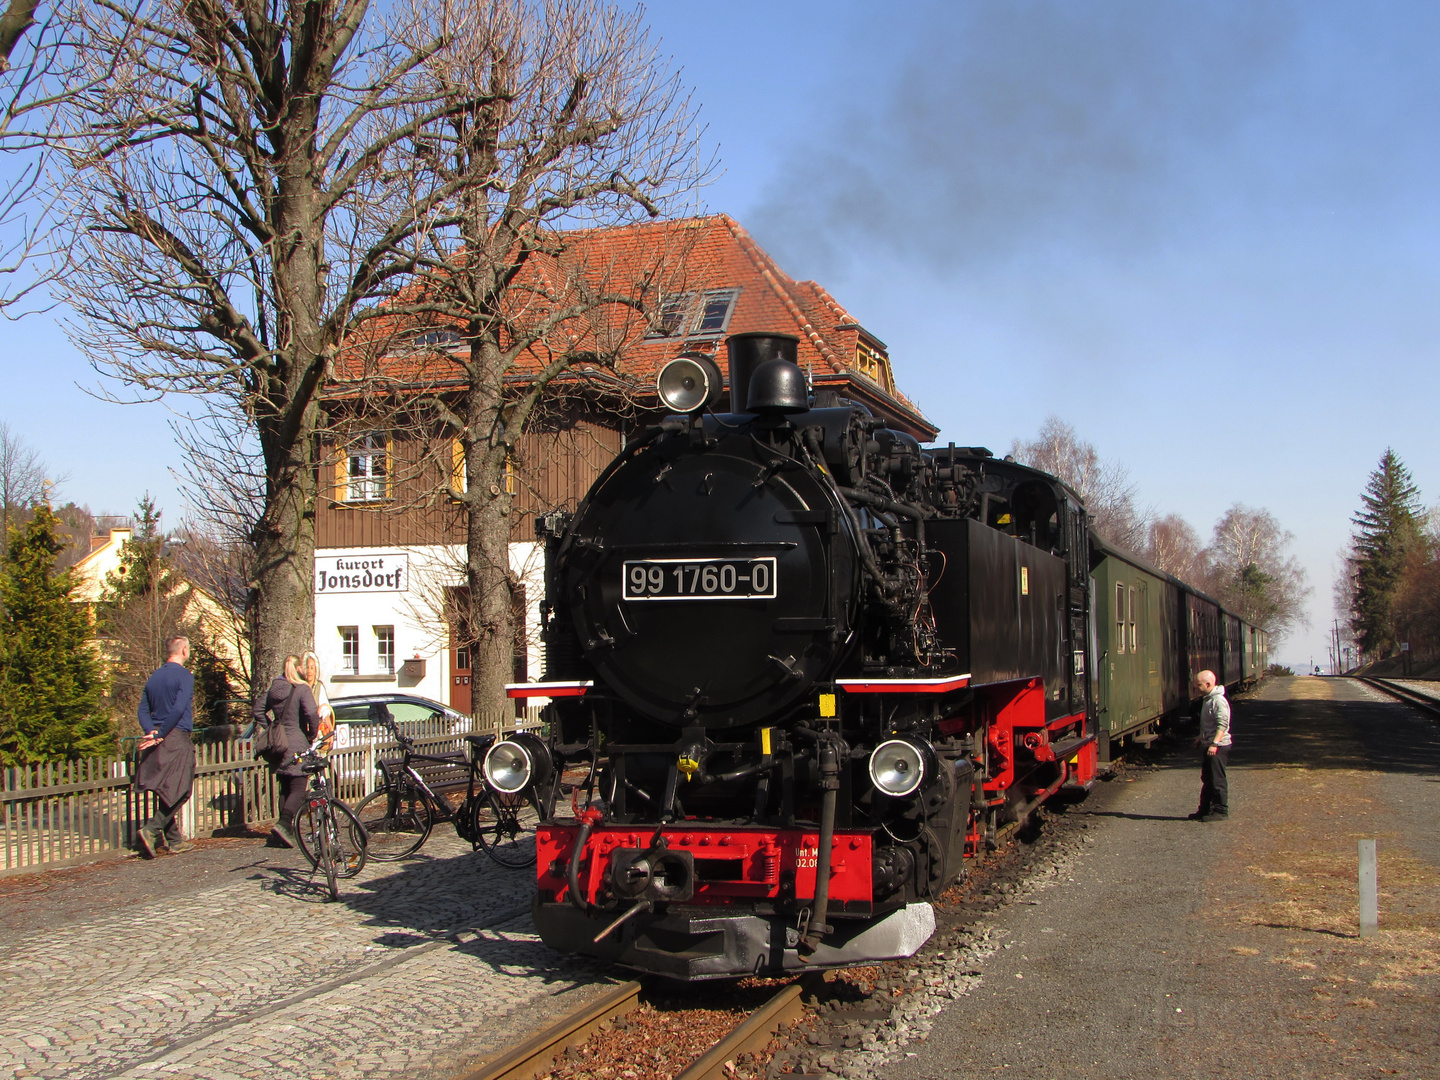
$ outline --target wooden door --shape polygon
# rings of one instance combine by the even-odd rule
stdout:
[[[460,631],[462,625],[458,613],[464,610],[468,590],[463,588],[449,589],[450,627],[450,670],[449,705],[458,712],[468,715],[472,713],[472,654],[470,646]]]

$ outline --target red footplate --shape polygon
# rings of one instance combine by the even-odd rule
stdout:
[[[816,831],[731,828],[725,829],[694,828],[683,823],[663,828],[663,840],[670,851],[691,853],[695,864],[694,905],[721,904],[737,898],[780,898],[811,899],[815,894],[818,836]],[[831,901],[870,901],[872,897],[872,836],[867,832],[837,831],[833,839],[830,886]],[[598,826],[591,831],[579,869],[579,884],[591,903],[606,882],[611,857],[616,850],[652,848],[660,833],[652,827]],[[579,825],[541,825],[537,831],[537,884],[543,899],[559,901],[568,897],[567,870]]]

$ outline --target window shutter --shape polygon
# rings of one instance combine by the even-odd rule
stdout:
[[[394,447],[392,434],[387,433],[385,437],[385,500],[394,500]]]
[[[337,440],[335,445],[336,457],[334,476],[334,500],[338,502],[344,502],[348,500],[348,458],[347,449],[344,443]]]
[[[451,486],[454,491],[464,493],[467,489],[464,449],[462,442],[457,438],[452,440],[451,469]]]

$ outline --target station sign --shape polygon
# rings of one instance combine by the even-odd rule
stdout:
[[[315,595],[349,593],[380,593],[409,591],[408,555],[404,553],[378,553],[356,552],[343,555],[319,557],[315,559]]]

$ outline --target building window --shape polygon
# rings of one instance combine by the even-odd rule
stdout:
[[[374,631],[376,636],[378,667],[379,671],[385,674],[393,674],[395,670],[395,635],[393,626],[375,626]]]
[[[467,341],[458,331],[442,329],[430,329],[418,333],[413,336],[410,343],[412,347],[418,350],[452,350],[464,347]]]
[[[371,432],[360,436],[349,444],[346,457],[346,476],[345,499],[350,502],[362,502],[381,501],[388,497],[388,453],[387,438],[383,433]]]
[[[360,645],[358,627],[338,627],[341,640],[341,673],[353,675],[359,673],[359,663]]]
[[[663,300],[656,320],[647,337],[665,338],[683,335],[685,319],[693,298],[692,294],[681,294]]]
[[[717,337],[725,333],[739,290],[719,290],[703,292],[675,294],[662,300],[647,337],[652,338],[703,337]]]
[[[862,339],[857,343],[855,355],[855,369],[888,391],[893,391],[893,380],[888,359],[882,351]]]

